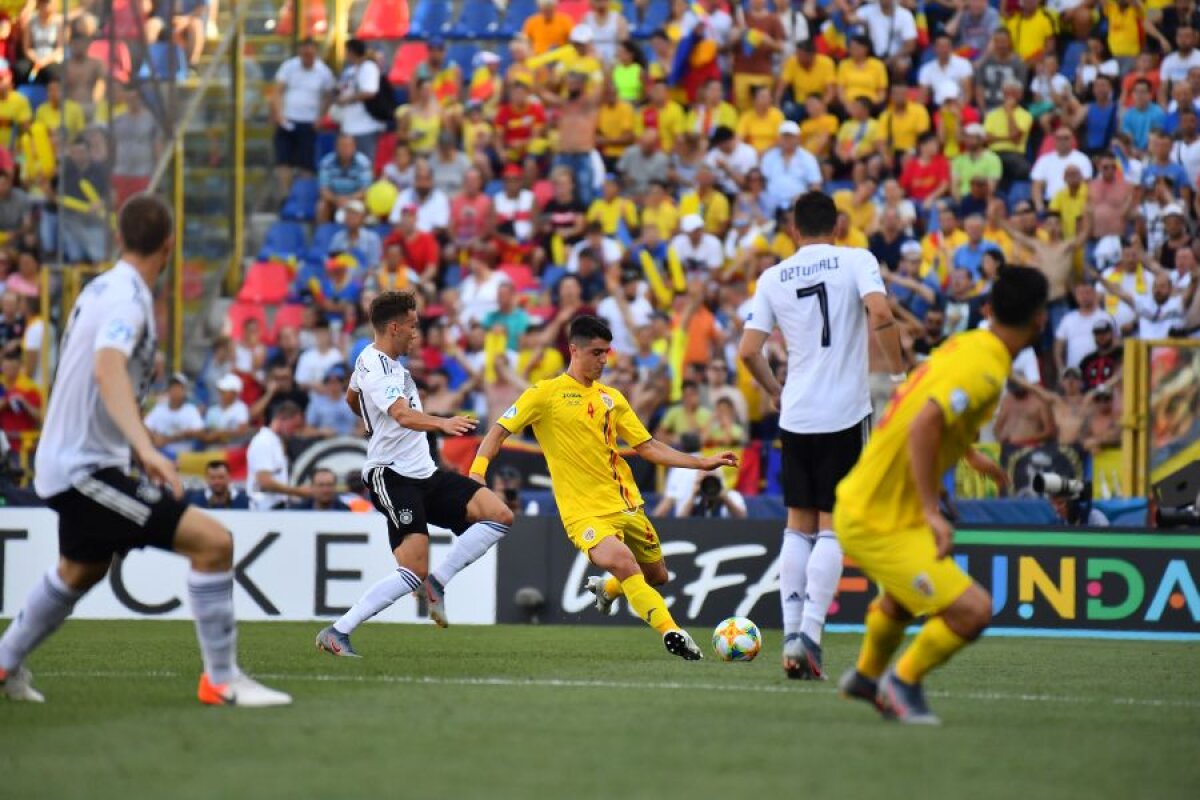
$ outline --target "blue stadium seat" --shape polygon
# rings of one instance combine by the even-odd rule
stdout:
[[[45,86],[40,84],[27,84],[17,87],[17,91],[28,100],[32,109],[36,111],[37,108],[47,100],[47,90]]]
[[[670,2],[649,2],[644,9],[644,14],[637,24],[634,34],[641,38],[649,37],[654,31],[665,26],[670,14]]]
[[[494,38],[499,35],[500,25],[500,16],[493,0],[464,0],[457,23],[451,29],[450,36],[459,38],[476,39],[485,39]]]
[[[524,22],[538,10],[536,0],[510,0],[500,31],[501,36],[510,37],[521,32]]]
[[[322,264],[334,237],[339,231],[343,229],[343,226],[336,223],[323,223],[317,227],[313,237],[310,253],[319,254]]]
[[[315,217],[319,194],[319,186],[316,178],[298,178],[293,182],[291,190],[281,209],[280,216],[282,220],[301,221],[312,221]]]
[[[409,38],[426,39],[447,35],[451,26],[450,9],[450,4],[444,0],[420,0],[411,18]]]
[[[299,259],[307,245],[305,227],[298,222],[285,220],[274,222],[267,232],[263,245],[258,254],[259,260],[266,260],[272,258],[294,258]]]
[[[455,42],[447,47],[446,62],[457,64],[463,77],[464,85],[468,84],[475,69],[473,62],[479,49],[475,44],[468,42]]]

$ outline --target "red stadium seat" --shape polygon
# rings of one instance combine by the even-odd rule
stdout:
[[[288,327],[292,327],[298,329],[302,327],[303,319],[305,310],[305,306],[300,304],[288,304],[280,307],[275,314],[271,333],[273,341],[281,328]]]
[[[397,142],[397,138],[395,132],[383,132],[378,137],[376,147],[376,151],[374,165],[374,172],[375,176],[380,176],[388,163],[392,161]]]
[[[535,182],[531,188],[537,208],[541,209],[553,198],[554,194],[553,184],[548,180],[539,180]]]
[[[267,323],[265,309],[260,304],[235,302],[230,308],[227,315],[230,336],[236,341],[241,338],[244,325],[247,320],[253,319],[258,321],[260,329],[265,335],[267,331]]]
[[[281,303],[286,299],[292,278],[292,271],[284,264],[274,261],[262,261],[252,264],[236,299],[241,303],[250,303],[272,305]]]
[[[499,267],[501,272],[508,276],[514,287],[517,292],[522,292],[535,290],[539,287],[539,283],[528,266],[521,264],[504,264]]]
[[[357,31],[357,37],[361,39],[398,39],[407,35],[410,27],[410,12],[407,0],[370,0]]]
[[[394,87],[408,86],[419,65],[428,58],[428,46],[423,42],[413,42],[409,41],[400,45],[395,54],[388,77]]]
[[[302,36],[324,37],[328,30],[328,22],[325,0],[306,0],[305,19],[307,30],[302,32]],[[275,32],[279,36],[290,36],[293,32],[294,23],[292,18],[293,2],[284,3]]]

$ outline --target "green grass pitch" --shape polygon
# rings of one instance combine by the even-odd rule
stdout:
[[[365,626],[354,638],[363,660],[335,659],[312,650],[317,624],[245,624],[240,631],[241,662],[247,670],[296,697],[290,709],[243,710],[202,707],[193,699],[199,664],[190,622],[70,622],[30,660],[46,706],[0,702],[0,797],[23,798],[404,798],[850,798],[1191,799],[1200,789],[1200,644],[1028,639],[987,639],[930,678],[931,702],[947,723],[942,729],[917,729],[881,722],[868,707],[839,699],[830,684],[787,682],[778,666],[779,633],[767,630],[764,654],[752,664],[686,663],[665,655],[654,633],[641,628]],[[836,674],[852,660],[858,636],[827,636],[827,662]]]

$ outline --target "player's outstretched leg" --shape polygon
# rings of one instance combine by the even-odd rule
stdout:
[[[584,588],[596,597],[595,607],[600,614],[606,616],[610,614],[612,607],[616,600],[624,596],[624,591],[621,581],[612,575],[606,577],[598,576],[590,576],[585,580]],[[669,581],[669,574],[664,560],[660,558],[654,561],[646,563],[638,562],[646,583],[653,587],[664,585]]]
[[[901,656],[894,668],[886,673],[880,683],[880,700],[902,723],[936,725],[941,721],[930,710],[925,700],[922,681],[929,672],[947,661],[957,652],[979,636],[990,622],[991,612],[991,596],[981,587],[973,582],[965,592],[940,614],[926,621],[916,638]]]
[[[373,584],[346,613],[332,625],[319,632],[316,638],[315,645],[318,650],[338,657],[360,657],[350,642],[350,634],[360,625],[393,604],[403,596],[418,591],[427,572],[429,541],[426,533],[408,533],[393,551],[399,567]]]
[[[189,602],[193,615],[204,667],[197,690],[198,699],[204,704],[252,707],[288,705],[293,700],[288,694],[268,688],[241,672],[236,660],[236,625],[233,606],[233,547],[231,535],[213,518],[193,508],[187,508],[179,522],[174,543],[175,551],[188,557],[191,562],[187,583]]]
[[[880,702],[879,682],[896,650],[902,642],[906,628],[912,619],[912,615],[888,595],[880,595],[869,604],[865,620],[865,633],[856,665],[845,673],[839,681],[838,687],[842,696],[867,702],[887,718],[891,718],[892,712]]]
[[[651,587],[629,548],[614,536],[606,536],[587,552],[593,564],[610,572],[620,582],[622,593],[631,607],[639,617],[663,636],[664,645],[670,653],[690,661],[703,659],[703,654],[687,632],[681,629],[672,618],[661,595]]]
[[[60,627],[70,614],[78,600],[107,573],[108,562],[92,564],[79,563],[60,558],[59,564],[49,569],[30,591],[24,606],[0,638],[0,686],[5,697],[13,701],[44,702],[44,697],[32,684],[32,675],[24,665],[24,661],[31,652]]]
[[[474,523],[455,538],[452,548],[445,558],[429,575],[423,583],[430,616],[439,627],[446,628],[449,622],[445,606],[445,588],[453,577],[480,558],[509,532],[513,521],[513,513],[495,493],[481,485],[467,506],[467,519]]]
[[[808,577],[807,568],[816,537],[789,526],[784,532],[780,556],[780,593],[784,631],[783,667],[788,678],[801,679],[808,678],[807,663],[801,640]]]

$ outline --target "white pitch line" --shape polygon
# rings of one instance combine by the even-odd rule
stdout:
[[[404,675],[344,675],[277,673],[256,673],[255,677],[267,680],[398,685],[464,686],[526,688],[588,688],[667,691],[728,691],[771,694],[832,694],[832,687],[818,684],[775,685],[695,683],[660,681],[641,682],[581,679],[528,679],[497,676],[471,677],[408,676]],[[928,696],[991,702],[1053,703],[1091,705],[1103,703],[1093,698],[1064,695],[1021,693],[928,691]],[[49,671],[39,673],[42,677],[63,678],[124,679],[181,679],[195,676],[169,671]],[[1169,708],[1200,709],[1200,700],[1115,697],[1106,702],[1112,705]]]

